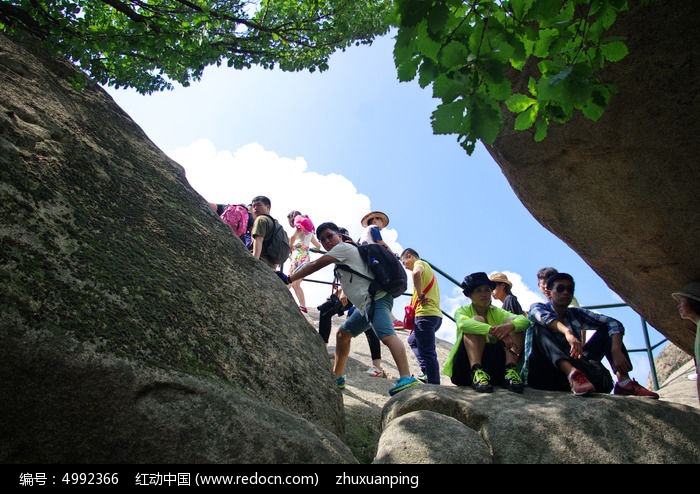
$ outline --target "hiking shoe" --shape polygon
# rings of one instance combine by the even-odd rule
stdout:
[[[424,374],[420,374],[422,375],[416,376],[416,379],[423,383],[427,383],[428,381],[428,377]]]
[[[392,396],[405,389],[414,386],[421,384],[414,376],[410,376],[408,377],[401,377],[396,383],[394,387],[389,390],[389,395]]]
[[[338,388],[341,389],[345,389],[346,385],[345,380],[345,375],[339,376],[341,377],[336,378],[336,383]]]
[[[480,367],[475,367],[477,368],[472,368],[472,386],[475,391],[484,393],[493,391],[493,387],[490,382],[490,378],[489,374]]]
[[[380,369],[372,365],[366,372],[368,375],[372,377],[385,378],[387,377],[386,373],[384,369]]]
[[[518,393],[523,393],[524,386],[520,375],[517,370],[514,366],[509,366],[511,367],[506,368],[504,379],[505,385],[508,390]]]
[[[577,396],[582,396],[587,395],[595,390],[594,386],[585,376],[580,370],[576,369],[574,371],[569,379],[569,383],[573,394]]]
[[[655,399],[659,398],[658,394],[647,389],[639,384],[636,380],[632,379],[629,383],[624,386],[620,386],[619,382],[615,384],[613,394],[615,395],[636,396],[647,397]]]
[[[396,320],[393,323],[393,328],[396,329],[405,329],[402,321]]]

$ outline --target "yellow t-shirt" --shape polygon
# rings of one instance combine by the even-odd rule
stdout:
[[[442,317],[442,313],[440,309],[440,293],[437,279],[436,278],[430,289],[426,294],[427,300],[421,303],[416,306],[416,317],[427,316],[435,316]],[[428,263],[422,260],[417,260],[415,264],[419,264],[423,269],[421,274],[422,288],[424,291],[434,276],[433,270]],[[418,295],[414,287],[413,295],[411,300],[411,304],[415,304]]]

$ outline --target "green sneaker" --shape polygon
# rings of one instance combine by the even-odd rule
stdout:
[[[511,365],[512,366],[507,367],[505,373],[504,377],[505,387],[509,390],[518,393],[523,393],[524,386],[520,375],[515,367]]]
[[[345,375],[339,376],[336,380],[337,387],[340,389],[345,389],[346,385],[345,380]]]
[[[481,368],[481,366],[474,366],[472,369],[472,386],[475,391],[484,393],[493,391],[493,387],[490,383],[490,377],[488,373]]]

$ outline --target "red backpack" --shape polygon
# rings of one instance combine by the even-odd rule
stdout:
[[[228,205],[220,216],[222,220],[232,228],[236,236],[240,237],[246,233],[248,226],[248,217],[249,213],[246,207],[241,205],[233,204],[232,205]]]

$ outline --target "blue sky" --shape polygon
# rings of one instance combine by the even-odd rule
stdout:
[[[331,57],[329,70],[322,73],[267,71],[257,68],[241,71],[225,68],[207,68],[202,80],[188,87],[142,97],[133,91],[107,89],[119,105],[138,123],[154,143],[185,168],[190,185],[209,202],[246,204],[256,195],[266,195],[272,200],[271,214],[285,223],[286,214],[293,208],[309,215],[316,225],[329,220],[349,229],[355,239],[361,233],[360,218],[369,211],[382,210],[391,220],[383,235],[397,252],[411,246],[423,257],[457,280],[474,271],[507,273],[524,308],[543,298],[537,288],[536,271],[547,265],[572,274],[576,281],[576,296],[582,305],[614,304],[622,301],[577,254],[537,222],[515,195],[494,160],[480,144],[470,157],[457,145],[456,136],[435,136],[430,125],[430,116],[439,101],[432,98],[431,88],[421,89],[416,82],[398,83],[392,57],[393,40],[387,36],[376,41],[372,46],[354,47]],[[644,348],[640,317],[630,309],[604,309],[606,313],[621,320],[627,329],[627,348]],[[449,281],[439,277],[443,309],[450,313],[469,300]],[[308,307],[320,304],[328,294],[328,286],[304,282]],[[650,367],[645,353],[633,353],[634,377],[645,385]],[[447,318],[438,336],[454,342],[454,325]],[[393,312],[400,318],[407,300],[397,298]],[[329,280],[333,277],[328,269],[311,278]],[[652,345],[664,337],[650,327]]]

